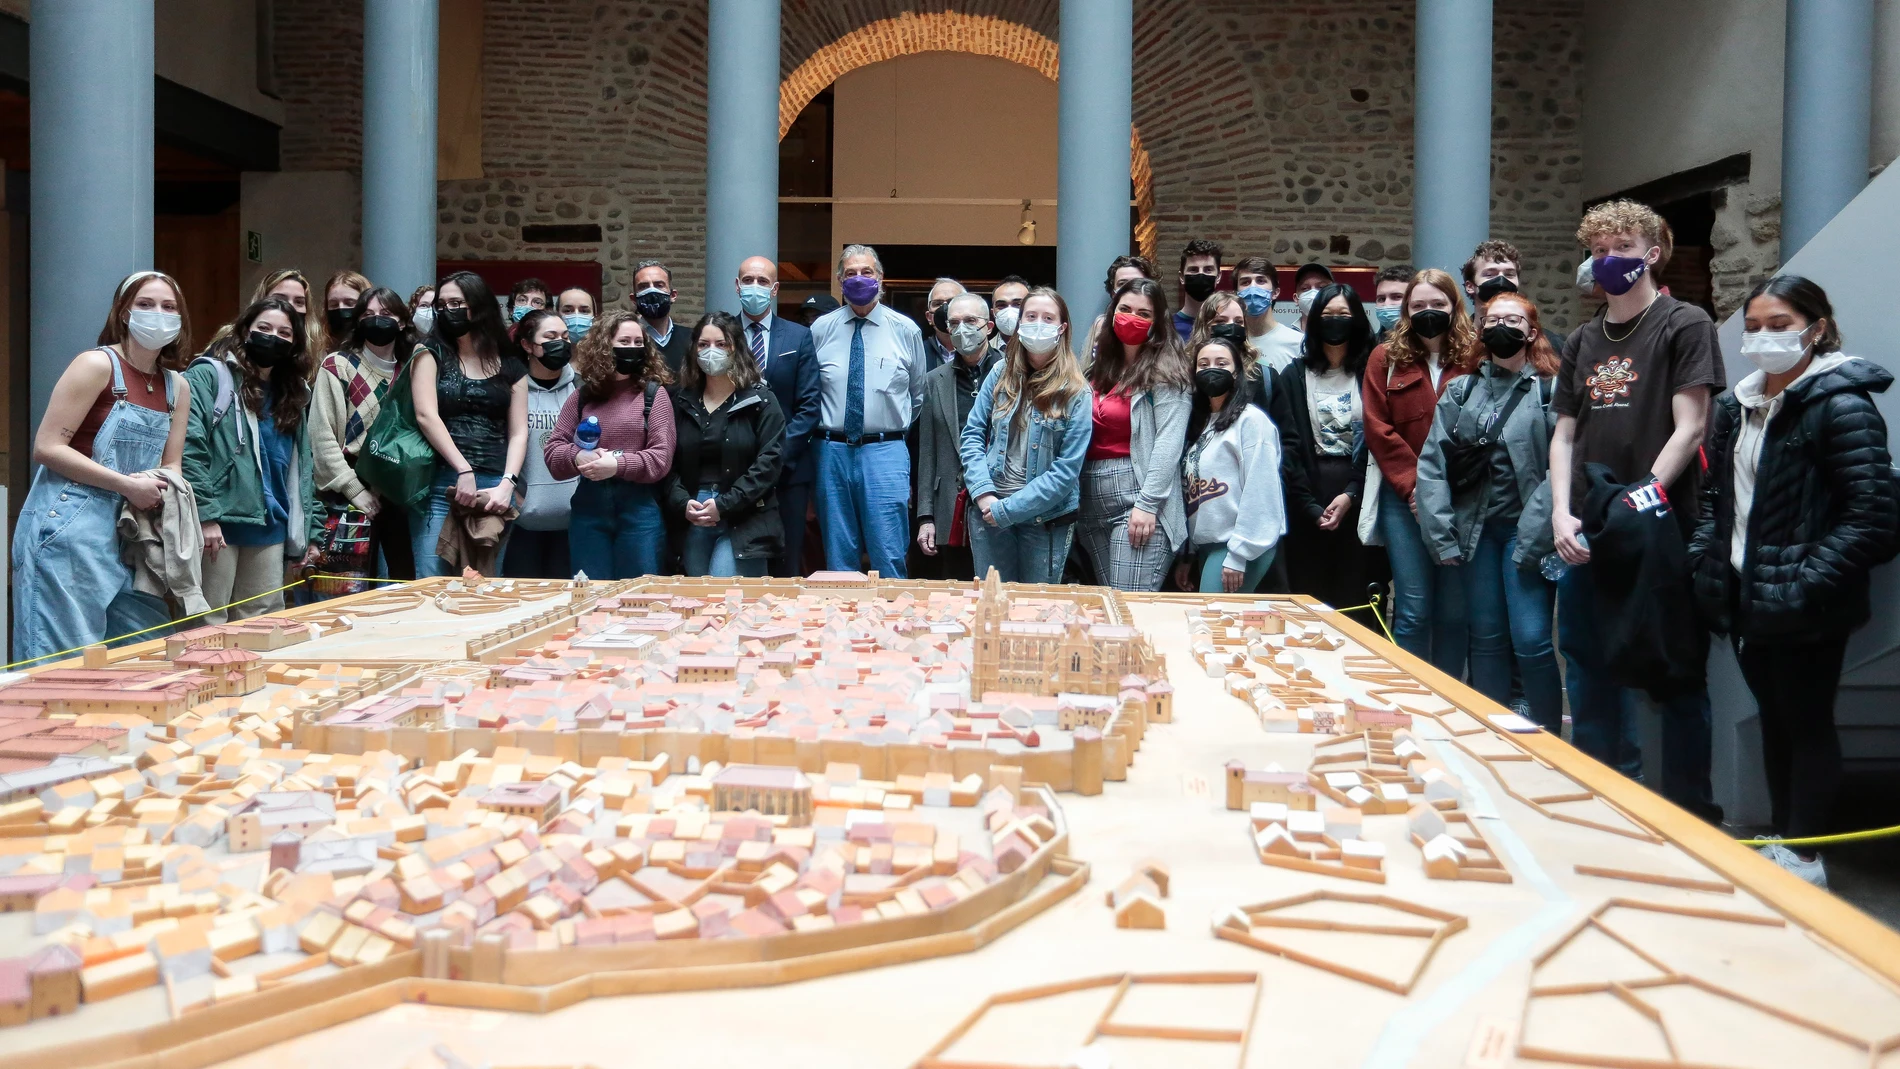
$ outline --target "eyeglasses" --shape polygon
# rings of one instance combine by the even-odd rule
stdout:
[[[1513,327],[1523,330],[1529,329],[1530,323],[1526,316],[1511,314],[1513,315],[1488,315],[1483,319],[1482,326],[1487,327],[1502,325]]]

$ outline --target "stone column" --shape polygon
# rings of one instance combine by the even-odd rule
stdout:
[[[1457,275],[1475,246],[1490,235],[1493,0],[1418,0],[1416,38],[1415,142],[1413,205],[1413,263],[1417,268],[1436,267]]]
[[[93,346],[120,282],[131,272],[154,267],[154,6],[147,0],[60,0],[35,6],[29,40],[30,86],[30,283],[35,296],[30,323],[30,419],[36,429],[58,379],[76,354]]]
[[[1787,0],[1782,145],[1782,202],[1781,261],[1786,262],[1858,194],[1868,181],[1870,151],[1874,22],[1874,0]]]
[[[376,284],[406,295],[416,287],[436,280],[438,0],[364,0],[362,219],[363,241],[363,273]]]
[[[1130,248],[1133,17],[1131,0],[1062,0],[1060,14],[1058,209],[1057,286],[1067,300],[1074,330],[1085,330],[1107,303],[1100,281],[1110,262]]]
[[[708,11],[708,96],[706,210],[706,309],[739,314],[738,299],[732,283],[742,259],[761,254],[776,262],[778,229],[778,141],[781,14],[779,0],[710,0]]]

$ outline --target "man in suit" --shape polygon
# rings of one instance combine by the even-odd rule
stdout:
[[[642,320],[649,344],[661,350],[666,366],[677,378],[682,362],[696,346],[689,326],[682,326],[672,318],[671,313],[677,295],[671,284],[669,267],[659,259],[648,259],[638,263],[634,277],[635,307]]]
[[[777,399],[785,419],[784,463],[778,490],[779,509],[784,529],[783,556],[772,560],[770,574],[781,577],[801,577],[807,511],[816,469],[815,451],[811,447],[812,434],[819,421],[821,390],[817,359],[808,327],[775,315],[779,283],[776,264],[768,257],[754,256],[742,261],[735,282],[742,310],[742,333],[764,380]]]
[[[973,562],[967,534],[968,523],[977,517],[966,499],[958,503],[964,487],[958,441],[983,380],[1004,356],[988,344],[992,325],[987,302],[978,294],[958,294],[947,303],[947,322],[953,338],[953,359],[925,375],[924,402],[917,421],[919,453],[914,574],[917,578],[974,579]]]

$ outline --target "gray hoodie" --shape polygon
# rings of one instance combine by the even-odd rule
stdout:
[[[551,476],[544,458],[545,445],[563,407],[577,390],[576,374],[570,365],[562,368],[560,375],[551,386],[528,375],[528,447],[523,472],[523,489],[525,500],[516,523],[521,528],[534,531],[556,531],[568,528],[572,497],[579,479],[556,480]]]

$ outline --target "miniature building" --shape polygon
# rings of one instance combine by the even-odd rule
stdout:
[[[754,810],[765,816],[787,816],[789,826],[800,827],[811,824],[812,802],[810,780],[796,768],[753,765],[731,765],[720,771],[712,782],[712,809],[717,812],[739,812]]]
[[[1040,695],[1065,693],[1117,695],[1122,679],[1129,674],[1155,675],[1159,661],[1143,633],[1125,625],[1009,621],[1009,594],[1003,590],[994,568],[984,579],[971,627],[975,639],[970,692],[1011,691]]]
[[[190,649],[171,659],[176,667],[203,671],[214,679],[218,696],[241,696],[261,689],[266,683],[266,672],[261,655],[250,650],[240,648],[218,649],[205,647]]]
[[[324,719],[321,724],[326,727],[360,727],[372,729],[410,727],[439,727],[445,702],[440,698],[409,696],[386,696],[356,702]]]
[[[1100,731],[1106,731],[1115,711],[1117,703],[1115,699],[1099,696],[1075,694],[1060,694],[1058,698],[1058,729],[1072,731],[1081,726],[1088,726]]]
[[[1138,873],[1131,876],[1113,892],[1111,902],[1117,927],[1127,929],[1166,929],[1165,908],[1160,904],[1161,893],[1155,883],[1146,876]]]
[[[226,820],[226,835],[232,852],[244,852],[266,849],[282,831],[304,836],[329,825],[336,819],[335,802],[332,796],[322,791],[284,791],[258,793],[229,814]]]
[[[480,798],[479,805],[483,808],[518,816],[530,817],[540,824],[544,824],[558,812],[562,801],[562,793],[558,785],[544,781],[510,783],[491,788]]]
[[[681,656],[676,660],[677,681],[681,683],[724,682],[735,680],[739,658],[731,656]]]
[[[9,704],[38,706],[45,715],[98,713],[139,715],[157,724],[168,723],[194,706],[215,697],[216,682],[202,672],[107,668],[103,669],[56,669],[35,674],[0,690],[0,699]]]
[[[1226,805],[1229,810],[1248,810],[1256,802],[1278,803],[1295,810],[1312,810],[1316,808],[1316,796],[1305,774],[1285,772],[1277,769],[1249,770],[1238,759],[1226,763]]]
[[[0,912],[32,911],[41,897],[62,885],[66,878],[63,874],[14,874],[0,877]]]
[[[219,650],[227,648],[231,632],[221,625],[210,625],[170,635],[166,639],[166,658],[175,662],[189,650]]]
[[[72,949],[60,944],[49,944],[25,959],[31,997],[30,1018],[35,1020],[74,1012],[80,1003],[80,976],[82,961]]]

